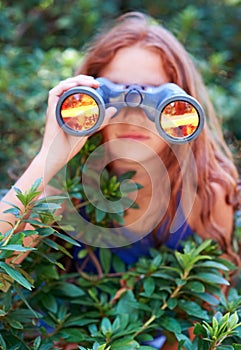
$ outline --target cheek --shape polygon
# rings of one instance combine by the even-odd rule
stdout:
[[[116,130],[118,129],[118,125],[116,125],[112,124],[114,125],[109,125],[104,128],[101,132],[103,137],[103,141],[105,142],[115,137]]]
[[[149,145],[156,153],[160,154],[167,146],[166,140],[165,142],[161,137],[154,135],[153,135]]]

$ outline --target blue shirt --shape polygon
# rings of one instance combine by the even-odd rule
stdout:
[[[150,248],[154,248],[156,245],[156,241],[151,232],[144,237],[137,241],[127,246],[109,248],[112,252],[118,256],[122,261],[128,265],[136,262],[142,256],[149,256],[149,252]],[[175,232],[171,234],[169,238],[164,244],[169,248],[175,250],[180,248],[180,243],[188,237],[192,235],[193,231],[185,221],[182,226]],[[74,260],[79,266],[85,259],[78,259],[78,253],[86,247],[83,245],[80,247],[74,247],[73,254]],[[95,267],[90,260],[85,267],[85,272],[91,272],[95,273]],[[156,235],[160,237],[163,230],[163,226],[161,226]],[[98,257],[98,247],[95,251],[96,256]],[[128,231],[124,228],[127,232],[128,235]]]

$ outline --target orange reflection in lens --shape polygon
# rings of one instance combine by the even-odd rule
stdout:
[[[79,93],[71,95],[65,99],[61,107],[61,115],[64,122],[70,128],[78,131],[87,130],[93,127],[97,123],[99,115],[99,108],[95,100],[89,95]]]
[[[168,135],[174,138],[184,138],[189,136],[193,134],[196,130],[198,126],[199,122],[199,116],[194,106],[189,103],[185,101],[175,101],[167,105],[163,111],[160,116],[160,124],[162,128],[166,133]]]

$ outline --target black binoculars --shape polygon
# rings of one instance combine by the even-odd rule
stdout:
[[[199,135],[203,128],[204,124],[204,112],[202,107],[197,100],[189,95],[177,85],[172,83],[167,83],[158,87],[116,84],[105,78],[96,78],[100,83],[99,88],[95,89],[88,87],[80,86],[69,89],[60,96],[56,109],[56,115],[58,123],[65,132],[77,136],[85,136],[90,135],[97,131],[103,122],[105,115],[105,109],[111,106],[115,107],[117,111],[114,116],[124,107],[130,107],[134,108],[138,107],[143,109],[146,115],[155,125],[158,132],[167,142],[180,144],[189,142],[193,140]]]

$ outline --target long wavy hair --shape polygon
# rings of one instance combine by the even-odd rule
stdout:
[[[169,81],[178,85],[200,102],[204,108],[206,116],[205,128],[198,138],[188,145],[176,146],[170,148],[162,159],[168,171],[172,190],[167,212],[163,220],[169,224],[165,227],[170,228],[171,224],[175,215],[182,182],[182,174],[180,170],[180,159],[184,160],[190,147],[195,159],[198,175],[196,183],[189,185],[196,188],[196,192],[201,204],[201,220],[206,233],[204,238],[210,237],[218,242],[224,251],[231,251],[231,243],[223,229],[215,223],[212,213],[212,209],[216,200],[211,185],[212,181],[218,183],[225,189],[227,203],[236,206],[238,174],[230,152],[224,140],[220,125],[200,75],[187,52],[174,35],[147,15],[137,12],[131,12],[120,16],[112,27],[98,34],[86,49],[84,62],[75,74],[85,74],[98,77],[101,70],[110,63],[119,49],[132,46],[138,43],[147,48],[153,48],[159,52],[162,60],[164,69],[169,77]],[[168,240],[169,229],[162,237],[163,240]],[[192,171],[193,167],[190,163],[185,171]]]

